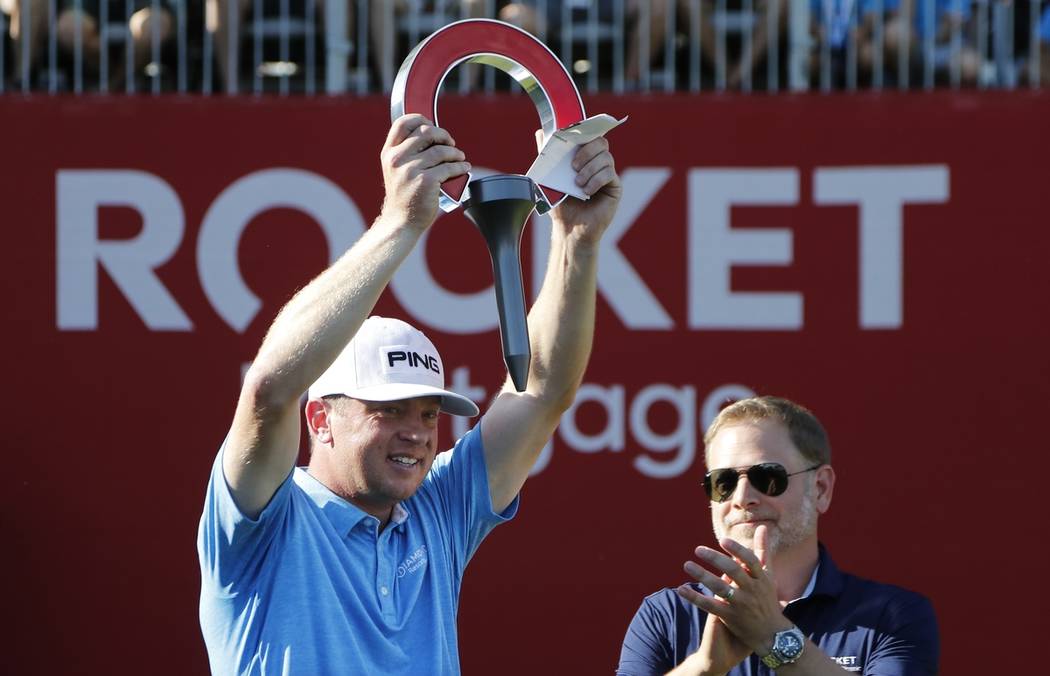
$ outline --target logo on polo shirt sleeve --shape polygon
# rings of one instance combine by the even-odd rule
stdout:
[[[407,346],[390,346],[381,348],[383,369],[384,373],[411,372],[421,370],[429,371],[441,376],[441,365],[436,355],[412,350]]]

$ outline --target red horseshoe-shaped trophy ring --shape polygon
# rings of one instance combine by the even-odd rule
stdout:
[[[507,23],[486,19],[470,19],[452,23],[438,30],[419,43],[405,59],[394,81],[391,99],[391,120],[410,113],[422,114],[438,125],[437,100],[442,83],[452,69],[463,63],[479,63],[496,67],[514,78],[530,97],[537,109],[545,137],[584,119],[586,115],[579,91],[565,67],[549,48],[530,34]],[[466,175],[442,183],[441,208],[449,212],[458,206],[470,177]],[[548,188],[545,192],[549,203],[554,204],[564,197],[561,193]]]

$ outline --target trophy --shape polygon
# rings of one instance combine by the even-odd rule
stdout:
[[[505,364],[517,391],[525,391],[531,358],[520,259],[520,240],[525,225],[534,208],[546,211],[547,204],[537,184],[526,175],[493,175],[471,181],[468,185],[469,196],[464,204],[464,213],[477,227],[485,239],[492,261],[494,284]]]
[[[520,261],[520,240],[527,220],[534,210],[544,214],[568,195],[588,199],[574,182],[575,173],[571,168],[572,152],[577,146],[603,134],[620,123],[606,114],[587,119],[581,98],[573,80],[558,58],[538,39],[507,23],[484,19],[470,19],[449,24],[424,39],[407,56],[394,81],[391,102],[392,121],[407,113],[420,113],[438,125],[437,100],[443,79],[459,64],[474,63],[493,66],[513,77],[529,96],[538,111],[545,144],[539,156],[526,174],[500,174],[474,179],[471,174],[444,182],[439,200],[440,206],[447,213],[463,205],[465,215],[474,223],[483,236],[491,256],[504,362],[517,392],[526,390],[531,355]]]

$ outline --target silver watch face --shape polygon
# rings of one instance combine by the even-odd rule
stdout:
[[[804,636],[799,630],[795,629],[779,633],[776,636],[774,647],[775,652],[781,656],[782,661],[789,662],[796,660],[803,653],[804,643]]]

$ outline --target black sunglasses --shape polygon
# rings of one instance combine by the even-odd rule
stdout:
[[[750,484],[766,496],[779,496],[787,490],[789,477],[814,470],[821,467],[823,463],[796,472],[788,473],[785,467],[778,463],[761,463],[745,468],[723,468],[710,471],[704,476],[704,489],[707,495],[712,501],[721,503],[730,498],[736,489],[740,475],[746,475]]]

